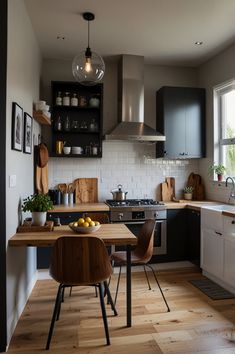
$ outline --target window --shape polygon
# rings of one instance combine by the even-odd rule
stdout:
[[[219,86],[214,89],[214,106],[215,110],[214,123],[214,160],[218,163],[223,164],[226,168],[226,175],[235,176],[235,79],[223,85]]]

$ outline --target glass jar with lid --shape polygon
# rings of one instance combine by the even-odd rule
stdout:
[[[63,101],[62,101],[64,106],[70,106],[70,93],[69,92],[65,92],[64,96],[63,97]]]
[[[65,131],[67,132],[70,131],[70,121],[68,116],[67,116],[64,122],[64,128],[63,126],[64,130]]]
[[[60,116],[58,116],[55,121],[55,123],[54,127],[56,131],[62,131],[62,122]]]
[[[60,90],[57,94],[56,99],[56,105],[61,106],[62,104],[62,96]]]
[[[71,99],[71,106],[78,106],[78,98],[76,93],[73,93],[73,97]]]

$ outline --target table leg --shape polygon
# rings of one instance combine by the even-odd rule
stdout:
[[[126,308],[127,314],[126,312],[127,318],[127,327],[131,327],[132,323],[132,315],[131,296],[131,246],[127,244],[126,249],[127,260],[126,269]]]

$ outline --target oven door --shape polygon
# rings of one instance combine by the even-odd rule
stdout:
[[[154,237],[154,244],[153,255],[163,255],[167,254],[167,239],[166,234],[167,236],[166,227],[166,220],[156,220],[155,226]],[[145,221],[132,221],[128,222],[124,222],[131,232],[138,237],[141,228]]]

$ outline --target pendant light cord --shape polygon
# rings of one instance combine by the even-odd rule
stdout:
[[[88,48],[90,48],[90,22],[88,19]]]

